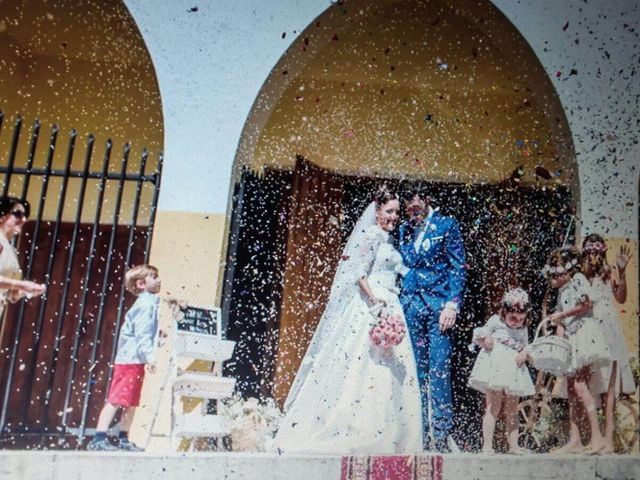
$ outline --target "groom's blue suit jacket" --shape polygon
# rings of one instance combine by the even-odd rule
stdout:
[[[465,252],[459,225],[455,218],[441,215],[437,212],[433,212],[422,240],[418,251],[416,252],[414,244],[417,236],[421,230],[421,226],[414,226],[407,222],[401,223],[399,231],[399,246],[405,265],[410,269],[403,280],[402,296],[418,294],[427,304],[439,299],[444,303],[450,302],[460,305],[465,283]]]

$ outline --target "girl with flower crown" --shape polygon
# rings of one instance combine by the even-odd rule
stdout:
[[[581,272],[580,255],[575,246],[556,250],[552,253],[548,264],[544,269],[552,288],[559,289],[557,311],[547,317],[552,324],[557,326],[556,334],[566,337],[571,346],[571,367],[567,375],[567,390],[570,418],[570,437],[568,443],[553,452],[555,453],[599,453],[607,448],[607,444],[600,430],[594,398],[587,385],[593,372],[610,361],[609,349],[603,337],[602,329],[592,314],[591,287],[585,276]],[[582,446],[577,421],[578,401],[582,404],[588,418],[591,430],[590,444],[586,448]]]
[[[528,344],[527,319],[530,306],[528,294],[522,288],[514,288],[504,294],[500,314],[491,316],[485,326],[474,329],[473,336],[473,343],[483,348],[477,358],[469,379],[469,386],[484,393],[486,398],[485,413],[483,419],[483,453],[493,453],[493,438],[496,420],[501,410],[504,410],[507,424],[509,451],[516,454],[525,452],[518,445],[518,432],[517,409],[520,397],[534,395],[535,389],[525,363],[527,359],[526,348]]]
[[[632,371],[629,362],[629,354],[621,327],[615,302],[622,304],[626,301],[627,293],[625,271],[630,259],[630,251],[628,247],[622,246],[616,258],[615,269],[610,268],[606,258],[607,247],[602,236],[593,233],[584,239],[582,247],[582,269],[586,277],[591,283],[591,288],[593,307],[593,316],[599,321],[611,355],[611,362],[597,370],[591,378],[590,387],[592,393],[601,395],[605,419],[605,439],[607,445],[601,453],[614,453],[614,423],[615,401],[620,393],[633,394],[636,388]]]

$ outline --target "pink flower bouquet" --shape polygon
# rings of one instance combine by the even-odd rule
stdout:
[[[377,323],[373,326],[369,332],[369,337],[372,345],[384,349],[391,348],[401,343],[405,337],[406,333],[406,328],[403,321],[398,317],[389,313],[388,315],[379,317]]]

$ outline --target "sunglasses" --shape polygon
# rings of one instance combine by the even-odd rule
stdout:
[[[17,219],[19,220],[24,219],[26,219],[26,213],[22,210],[13,210],[9,212],[9,213]]]

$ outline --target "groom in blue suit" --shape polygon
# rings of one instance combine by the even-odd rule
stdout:
[[[404,206],[408,219],[399,226],[399,248],[405,264],[409,269],[403,280],[400,300],[403,307],[416,359],[418,378],[422,394],[423,440],[425,449],[446,452],[450,451],[447,439],[453,428],[453,418],[451,380],[451,364],[453,349],[453,328],[459,313],[465,281],[465,251],[458,223],[455,218],[441,215],[430,206],[430,198],[418,190],[412,191]]]

